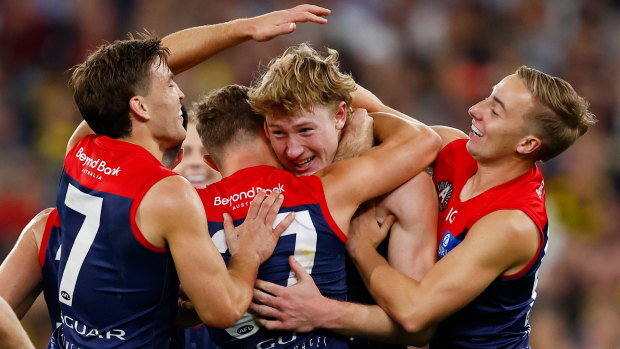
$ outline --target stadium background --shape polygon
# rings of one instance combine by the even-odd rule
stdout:
[[[333,10],[327,25],[299,24],[296,33],[265,43],[248,42],[225,52],[176,78],[189,103],[208,90],[232,83],[248,84],[260,63],[264,64],[291,45],[309,40],[315,48],[331,47],[340,50],[343,69],[352,73],[361,84],[377,94],[384,102],[429,124],[447,124],[467,131],[471,122],[466,108],[489,94],[491,86],[523,64],[566,78],[592,103],[591,109],[601,121],[562,156],[541,166],[546,178],[551,231],[550,246],[541,271],[537,299],[531,316],[533,348],[620,348],[620,154],[620,1],[592,0],[412,0],[314,1]],[[186,0],[2,0],[0,6],[0,261],[7,255],[25,224],[42,208],[53,206],[66,141],[81,118],[66,85],[68,68],[82,61],[86,54],[104,41],[125,38],[127,33],[149,28],[161,36],[186,27],[220,22],[286,8],[302,2],[277,0],[228,1]],[[39,301],[23,322],[38,347],[44,348],[50,330],[43,302]]]

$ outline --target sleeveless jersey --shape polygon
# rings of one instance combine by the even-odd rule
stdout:
[[[460,194],[465,183],[477,170],[477,163],[466,150],[467,139],[461,139],[448,144],[439,154],[436,160],[434,170],[434,180],[439,198],[438,245],[438,260],[446,255],[464,239],[469,229],[482,217],[497,210],[519,210],[528,215],[537,226],[541,235],[541,241],[537,253],[523,270],[511,275],[503,275],[497,278],[476,298],[469,304],[439,324],[436,334],[431,343],[431,348],[528,348],[530,328],[528,320],[530,311],[536,296],[536,290],[538,271],[547,246],[547,233],[548,225],[545,204],[544,180],[540,171],[536,165],[521,176],[492,188],[464,202],[460,201]]]
[[[175,173],[166,169],[155,157],[140,146],[102,136],[91,135],[80,140],[65,158],[57,200],[57,206],[61,224],[61,234],[57,283],[58,287],[61,325],[53,333],[50,347],[73,348],[168,348],[174,335],[173,318],[176,313],[179,280],[169,250],[152,245],[144,238],[135,221],[136,211],[144,195],[156,182]]]
[[[52,331],[61,325],[60,307],[58,299],[59,295],[58,288],[58,267],[59,263],[61,238],[60,233],[60,222],[57,209],[55,208],[49,213],[44,231],[39,252],[39,262],[42,268],[43,292],[46,302],[51,323]]]
[[[237,226],[245,219],[251,201],[258,191],[265,191],[268,195],[272,190],[277,189],[284,194],[284,201],[275,224],[280,222],[291,211],[295,211],[295,220],[280,237],[273,254],[259,269],[258,278],[285,286],[292,286],[298,281],[289,266],[288,257],[292,254],[312,276],[318,288],[325,297],[341,300],[346,300],[346,277],[344,259],[346,237],[335,223],[327,207],[321,181],[317,176],[296,177],[289,172],[268,166],[257,166],[243,169],[220,181],[198,190],[207,214],[210,235],[227,263],[230,257],[223,229],[223,212],[229,213]],[[319,331],[303,333],[269,331],[256,325],[253,315],[246,313],[233,327],[223,330],[209,327],[211,337],[217,345],[226,348],[347,348],[347,339],[327,332]]]

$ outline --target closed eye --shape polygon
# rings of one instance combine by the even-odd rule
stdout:
[[[269,133],[274,136],[279,137],[280,137],[284,136],[284,132],[277,130],[270,130],[270,132]]]

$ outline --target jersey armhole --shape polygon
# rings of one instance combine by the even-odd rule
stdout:
[[[39,250],[39,263],[42,269],[44,264],[47,247],[52,228],[52,227],[56,226],[60,226],[57,224],[59,220],[57,208],[54,208],[50,213],[46,222],[46,223]]]
[[[160,173],[154,176],[148,181],[144,184],[140,191],[136,193],[136,196],[133,201],[130,211],[130,221],[133,233],[135,237],[143,246],[152,251],[160,253],[168,251],[166,247],[159,247],[154,245],[148,241],[139,228],[135,219],[137,210],[143,198],[148,190],[151,189],[154,184],[163,179],[169,176],[176,175],[175,173],[171,172],[165,173]]]
[[[539,245],[535,254],[527,264],[522,268],[518,271],[512,274],[506,275],[501,275],[501,278],[505,280],[510,280],[518,278],[522,276],[530,270],[537,260],[546,243],[547,235],[548,223],[547,221],[541,230],[541,226],[532,218],[535,216],[532,212],[527,212],[521,209],[535,224],[540,235],[541,239]]]
[[[348,238],[342,231],[336,223],[331,214],[327,205],[323,186],[322,182],[319,177],[315,176],[310,176],[317,184],[319,190],[317,190],[317,196],[321,210],[322,211],[326,221],[331,228],[340,239],[345,245],[348,240]]]

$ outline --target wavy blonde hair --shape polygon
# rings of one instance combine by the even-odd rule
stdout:
[[[331,106],[335,108],[343,100],[347,105],[347,122],[349,121],[352,110],[351,106],[352,94],[356,88],[356,84],[351,75],[340,71],[337,51],[333,49],[327,49],[327,55],[323,56],[306,43],[290,47],[279,57],[273,59],[262,73],[252,84],[252,88],[249,94],[251,105],[255,112],[263,115],[284,116],[303,110],[310,110],[316,105]]]

